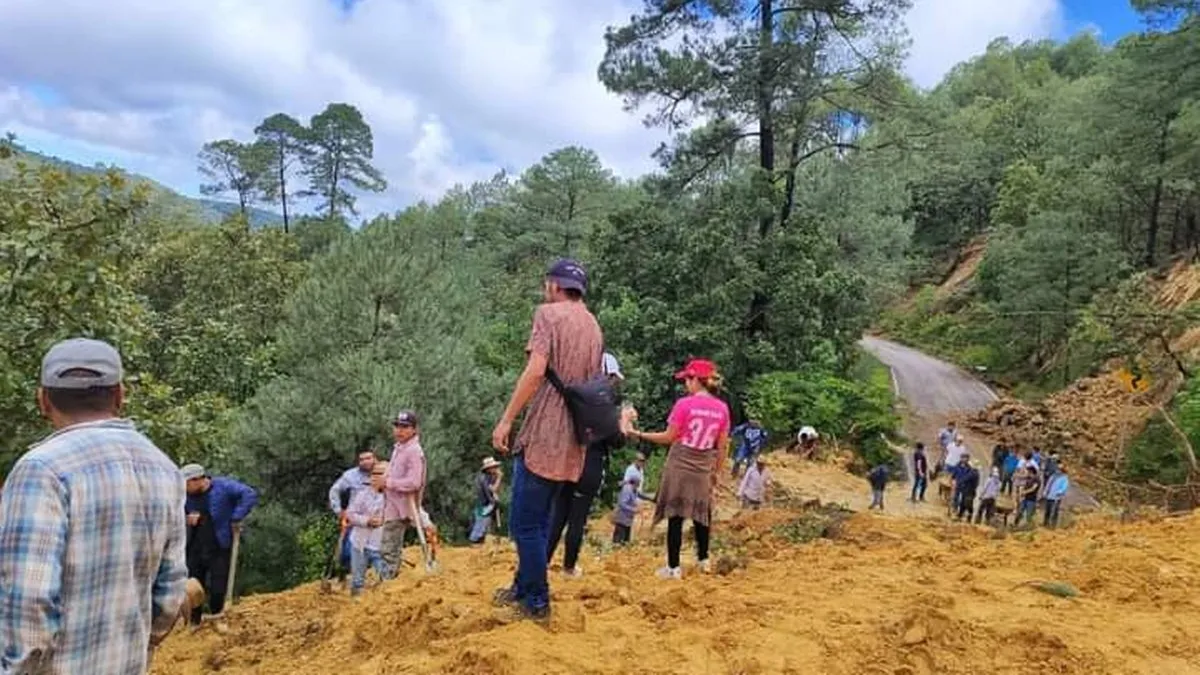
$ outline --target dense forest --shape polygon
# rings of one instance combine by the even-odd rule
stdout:
[[[634,180],[618,179],[588,148],[561,147],[516,176],[505,173],[389,215],[354,223],[356,193],[382,190],[387,182],[373,166],[371,126],[352,104],[334,103],[305,124],[282,112],[263,121],[249,140],[215,139],[199,152],[205,194],[233,196],[240,207],[220,226],[165,217],[149,207],[147,191],[116,174],[84,174],[23,162],[17,138],[0,147],[0,442],[0,470],[46,431],[31,396],[42,352],[58,338],[82,333],[110,339],[122,349],[130,376],[129,413],[169,455],[248,480],[264,497],[248,533],[241,581],[249,590],[285,587],[315,575],[324,561],[334,521],[323,510],[327,487],[361,447],[388,448],[388,417],[402,406],[420,410],[430,475],[429,510],[451,536],[461,535],[470,507],[470,481],[515,378],[545,265],[559,255],[581,258],[593,276],[590,303],[629,376],[627,392],[647,420],[662,419],[674,394],[670,373],[691,354],[721,362],[733,408],[787,434],[803,420],[853,443],[873,460],[886,452],[879,435],[894,430],[888,382],[875,377],[854,346],[863,331],[879,323],[904,339],[1017,378],[1080,374],[1181,320],[1145,309],[1138,277],[1200,247],[1200,9],[1193,2],[1138,0],[1148,29],[1109,48],[1086,32],[1062,43],[994,41],[983,55],[957,66],[931,91],[918,90],[902,74],[904,1],[759,2],[652,2],[626,25],[610,28],[598,78],[671,139],[656,152],[661,170]],[[913,289],[939,280],[963,246],[986,236],[987,250],[970,291],[940,306],[920,291],[904,311],[884,315]],[[286,215],[283,227],[250,227],[243,213],[252,204],[272,205]]]

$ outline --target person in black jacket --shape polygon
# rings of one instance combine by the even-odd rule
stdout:
[[[880,463],[869,472],[868,479],[872,489],[872,502],[868,510],[876,508],[882,511],[884,507],[883,500],[885,488],[889,479],[890,471],[886,461]]]
[[[1006,458],[1008,457],[1009,451],[1007,447],[1003,445],[998,444],[994,446],[992,458],[992,467],[998,468],[1003,467]]]
[[[552,559],[560,539],[566,530],[563,571],[567,576],[578,577],[583,574],[578,565],[578,557],[582,544],[585,526],[592,505],[602,485],[606,468],[611,451],[624,445],[624,435],[618,434],[610,438],[592,443],[587,447],[584,467],[581,476],[576,482],[563,485],[552,507],[547,546],[547,564]],[[605,352],[602,358],[602,372],[609,377],[619,396],[619,385],[624,379],[618,362],[612,354]]]
[[[974,512],[974,505],[980,482],[980,473],[975,462],[969,462],[965,468],[960,471],[957,481],[957,489],[959,496],[957,519],[961,520],[965,517],[967,522],[971,522]]]
[[[918,441],[913,457],[913,462],[914,480],[911,495],[909,501],[914,502],[919,501],[924,502],[926,489],[928,484],[929,472],[929,467],[924,444]]]

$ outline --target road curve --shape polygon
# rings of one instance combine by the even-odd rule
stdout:
[[[924,417],[944,416],[977,411],[997,400],[997,396],[988,386],[956,366],[932,357],[911,348],[873,336],[864,336],[859,344],[891,369],[897,395],[905,399],[912,413]]]

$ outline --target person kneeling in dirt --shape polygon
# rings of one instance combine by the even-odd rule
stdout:
[[[713,495],[726,455],[730,426],[730,413],[727,404],[715,395],[720,388],[721,378],[713,362],[695,358],[676,374],[676,379],[684,382],[688,395],[676,402],[668,418],[667,430],[649,434],[630,428],[628,435],[632,438],[670,447],[657,494],[654,524],[666,517],[668,521],[667,544],[667,566],[659,570],[658,577],[665,579],[682,579],[680,563],[683,521],[691,518],[697,549],[698,570],[706,573],[709,568],[708,556]]]
[[[629,543],[631,537],[632,527],[638,510],[639,502],[640,476],[632,476],[625,481],[620,491],[617,504],[613,514],[614,529],[612,539],[613,545],[623,545]]]
[[[797,434],[797,442],[795,448],[802,458],[811,459],[814,455],[819,435],[813,427],[809,426],[803,426]]]
[[[981,523],[986,522],[990,524],[994,520],[996,509],[996,503],[1000,493],[1001,483],[999,467],[992,466],[988,480],[985,483],[981,493],[979,510],[976,516],[975,523]]]
[[[956,491],[959,495],[958,504],[957,520],[965,520],[970,524],[974,514],[974,505],[981,478],[977,463],[967,460],[965,469],[960,470],[959,476],[956,480]]]
[[[372,468],[369,488],[356,491],[346,512],[347,519],[352,527],[349,534],[351,554],[351,584],[350,591],[352,598],[360,595],[365,584],[365,577],[368,567],[373,568],[381,580],[390,578],[392,574],[382,555],[383,523],[388,462],[376,462]]]
[[[743,509],[758,510],[767,500],[771,477],[766,468],[766,464],[761,456],[756,456],[753,464],[748,469],[739,486],[738,494]]]
[[[877,508],[881,511],[884,509],[884,493],[890,477],[890,469],[887,462],[885,461],[880,463],[871,470],[868,475],[868,480],[872,490],[872,500],[869,510]]]

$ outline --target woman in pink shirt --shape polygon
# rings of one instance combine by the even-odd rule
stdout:
[[[698,569],[707,573],[713,491],[723,466],[730,426],[730,414],[727,404],[714,395],[722,383],[715,364],[708,360],[693,359],[674,377],[684,383],[689,394],[676,402],[668,418],[667,430],[648,434],[631,429],[631,436],[653,443],[670,447],[657,494],[654,524],[666,517],[668,524],[667,547],[667,566],[657,573],[663,579],[678,579],[682,577],[680,562],[683,521],[691,518],[697,547]]]

